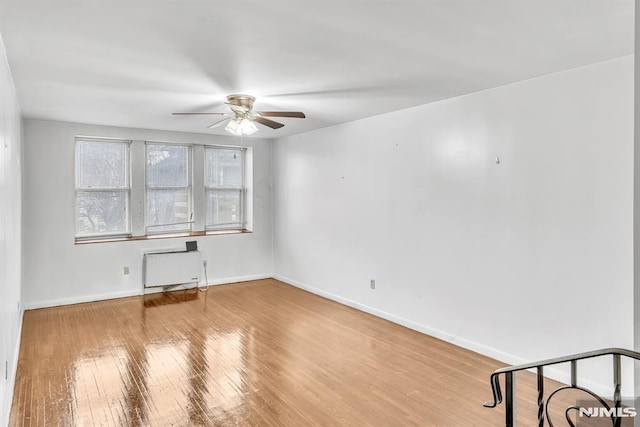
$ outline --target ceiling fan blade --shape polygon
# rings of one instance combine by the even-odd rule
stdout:
[[[275,117],[298,118],[304,118],[306,117],[304,113],[300,112],[286,111],[259,111],[257,113],[264,117]]]
[[[209,112],[175,112],[171,114],[174,115],[226,115],[229,113]]]
[[[285,125],[262,117],[257,117],[253,120],[261,124],[269,127],[273,129],[277,129],[282,127]]]
[[[213,125],[208,126],[209,129],[212,129],[220,127],[226,122],[230,120],[230,118],[226,118],[211,124]]]

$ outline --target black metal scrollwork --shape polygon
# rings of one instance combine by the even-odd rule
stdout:
[[[505,378],[505,426],[513,427],[515,419],[514,393],[515,389],[515,372],[531,369],[537,369],[537,403],[538,409],[537,418],[539,427],[543,427],[546,419],[550,427],[554,426],[550,415],[549,404],[553,397],[563,390],[578,390],[589,395],[597,400],[600,405],[605,409],[604,413],[610,418],[614,427],[620,427],[622,419],[621,410],[621,360],[622,356],[640,361],[640,353],[629,350],[616,348],[609,348],[600,350],[544,360],[539,362],[508,367],[497,370],[491,374],[490,379],[492,390],[493,402],[484,404],[485,407],[494,408],[502,402],[503,398],[499,378],[503,374]],[[607,401],[592,391],[577,385],[577,361],[607,355],[613,356],[613,373],[614,383],[613,406],[608,405]],[[544,367],[563,363],[571,363],[571,385],[561,387],[553,391],[545,401],[544,396]],[[565,418],[569,426],[576,427],[570,415],[574,410],[583,416],[591,417],[591,413],[576,404],[565,409]]]
[[[611,413],[610,417],[614,426],[616,425],[617,417],[614,417],[610,410],[611,408],[604,399],[590,390],[582,387],[570,385],[570,386],[560,387],[550,394],[545,404],[544,411],[546,414],[546,418],[549,424],[549,427],[555,427],[551,419],[549,408],[549,403],[556,394],[564,390],[568,390],[572,389],[579,390],[588,394],[595,398],[604,408],[606,408],[608,413]],[[569,426],[572,427],[576,427],[569,415],[571,410],[575,410],[578,414],[583,407],[572,405],[565,409],[565,417]],[[590,414],[586,413],[587,418],[592,416]]]

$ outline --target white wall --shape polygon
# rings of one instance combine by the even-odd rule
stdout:
[[[141,293],[142,287],[142,252],[146,250],[173,248],[184,248],[184,242],[194,238],[181,238],[74,245],[74,151],[76,135],[199,143],[240,144],[237,138],[203,135],[29,120],[24,123],[25,148],[24,209],[24,272],[25,306],[29,308],[109,298]],[[254,232],[249,234],[217,235],[196,238],[199,247],[208,263],[209,283],[218,283],[272,276],[271,141],[245,138],[244,145],[254,147]],[[124,266],[130,266],[130,275],[123,275]]]
[[[633,57],[627,57],[278,140],[274,145],[274,272],[281,279],[513,364],[612,346],[633,348]],[[610,381],[598,372],[587,376],[600,385]],[[377,289],[369,290],[369,279],[377,280]]]
[[[7,425],[15,376],[19,343],[22,311],[20,307],[22,282],[21,251],[21,221],[22,143],[20,111],[2,40],[0,38],[0,425]]]

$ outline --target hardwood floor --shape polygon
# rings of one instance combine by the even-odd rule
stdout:
[[[215,287],[206,292],[191,291],[136,297],[28,311],[25,315],[10,426],[188,426],[213,425],[300,426],[308,425],[373,426],[417,425],[424,426],[504,426],[504,408],[486,409],[481,404],[490,398],[489,373],[504,365],[482,356],[270,279]],[[518,377],[518,425],[536,425],[535,386],[532,374],[526,373]]]

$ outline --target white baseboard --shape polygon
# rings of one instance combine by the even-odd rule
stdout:
[[[31,302],[25,302],[25,309],[28,310],[51,307],[57,306],[68,305],[90,302],[112,299],[133,296],[142,294],[142,289],[137,289],[133,290],[129,290],[98,294],[77,296],[73,297],[55,299]]]
[[[317,295],[356,309],[439,339],[497,360],[508,365],[516,365],[533,362],[533,361],[463,338],[393,314],[380,310],[306,284],[282,275],[274,275],[275,279]],[[545,367],[545,376],[565,384],[570,383],[570,373],[556,368]],[[586,380],[582,380],[580,385],[605,396],[611,393],[611,388],[599,383]],[[487,376],[487,397],[491,397],[490,390],[489,376]]]
[[[99,301],[127,297],[153,293],[162,292],[162,287],[146,288],[141,288],[97,294],[77,296],[73,297],[39,301],[33,302],[26,302],[23,307],[27,310],[43,308]],[[269,272],[263,274],[249,275],[218,279],[209,282],[209,286],[213,286],[218,285],[241,282],[264,279],[274,277]],[[179,286],[170,290],[177,290],[193,288],[195,284],[189,284]],[[200,283],[200,287],[207,286]]]
[[[17,371],[21,341],[21,336],[23,324],[24,313],[24,309],[21,309],[19,315],[19,320],[16,340],[14,353],[12,361],[13,365],[7,383],[7,387],[4,405],[4,419],[0,421],[0,425],[5,426],[9,426],[10,418],[10,414],[12,406],[15,384],[17,375]]]
[[[273,274],[269,273],[264,274],[250,275],[233,277],[233,278],[218,279],[208,282],[209,286],[221,285],[228,284],[258,280],[273,278]],[[199,286],[204,286],[203,284]]]

